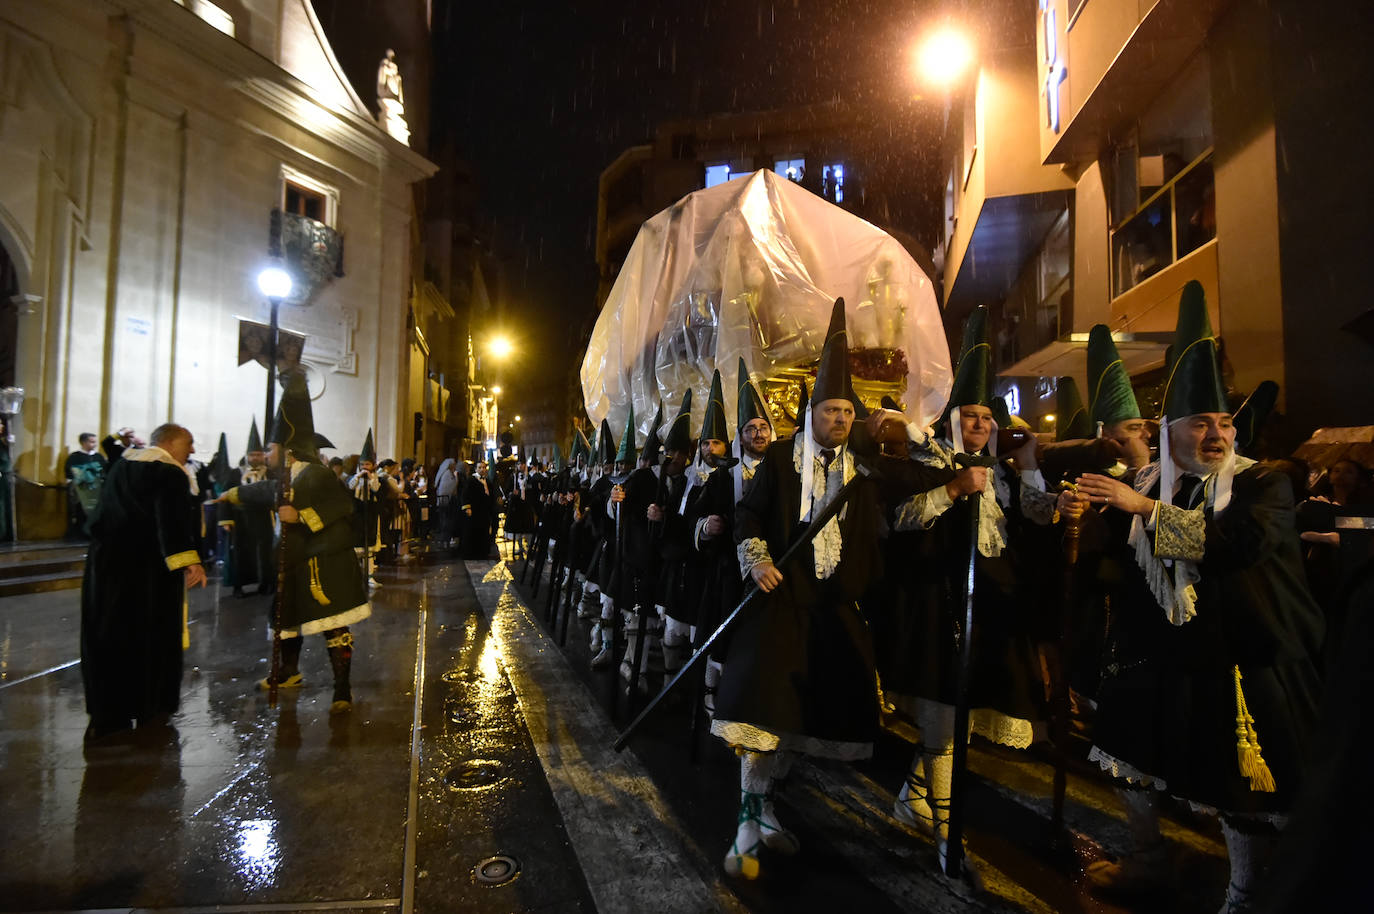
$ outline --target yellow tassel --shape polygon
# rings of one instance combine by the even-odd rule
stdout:
[[[329,605],[331,601],[328,599],[323,590],[319,576],[318,561],[317,557],[309,559],[310,583],[310,590],[312,595],[320,605]]]
[[[1241,774],[1249,779],[1251,791],[1275,793],[1276,787],[1272,773],[1262,756],[1254,721],[1248,710],[1241,686],[1242,675],[1238,665],[1233,667],[1237,710],[1236,727],[1238,761]]]

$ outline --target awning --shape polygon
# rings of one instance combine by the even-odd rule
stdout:
[[[1071,376],[1082,379],[1087,375],[1086,354],[1088,333],[1075,333],[1067,340],[1056,341],[998,372],[1001,377],[1050,377]],[[1129,375],[1134,376],[1163,366],[1167,348],[1174,334],[1148,334],[1120,335],[1114,334],[1117,350]]]
[[[981,208],[957,275],[952,283],[947,284],[947,317],[958,317],[978,304],[991,304],[1004,298],[1049,231],[1068,206],[1070,191],[1060,190],[987,198]]]

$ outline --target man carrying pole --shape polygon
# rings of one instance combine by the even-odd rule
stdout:
[[[843,299],[835,302],[820,360],[812,403],[795,438],[771,445],[746,497],[736,507],[735,537],[740,568],[766,595],[731,632],[730,660],[722,676],[711,732],[736,749],[741,759],[741,797],[737,833],[723,860],[727,873],[752,880],[759,875],[761,846],[782,853],[796,853],[799,842],[777,821],[772,796],[774,780],[784,774],[794,753],[850,760],[871,756],[878,720],[878,699],[870,633],[856,603],[877,572],[879,515],[876,486],[866,479],[857,480],[842,511],[825,523],[806,547],[790,553],[782,568],[775,565],[813,515],[818,518],[860,471],[847,445],[854,420],[854,396],[849,376]]]

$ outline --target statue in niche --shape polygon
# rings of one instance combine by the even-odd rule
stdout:
[[[378,122],[390,136],[407,145],[409,144],[409,129],[404,117],[404,102],[402,80],[395,58],[395,50],[387,49],[385,57],[379,65],[377,77]]]

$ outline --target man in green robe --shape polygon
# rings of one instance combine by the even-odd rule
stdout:
[[[353,638],[349,626],[371,615],[365,586],[353,549],[353,496],[337,482],[331,470],[320,461],[304,376],[295,372],[288,377],[282,399],[280,419],[271,436],[270,464],[277,473],[288,472],[287,490],[277,509],[284,539],[280,631],[282,641],[278,688],[295,688],[304,684],[298,665],[304,636],[324,634],[335,681],[331,713],[347,712],[352,706],[350,679]],[[277,501],[279,477],[226,491],[220,498],[234,504],[272,505]],[[259,682],[261,688],[270,687],[270,677]]]

